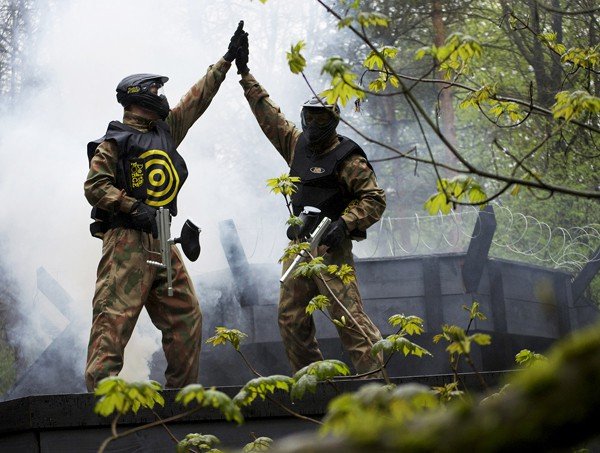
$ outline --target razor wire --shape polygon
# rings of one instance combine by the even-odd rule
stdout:
[[[493,203],[496,225],[496,230],[492,240],[490,256],[516,261],[523,261],[547,267],[577,272],[589,262],[600,260],[600,254],[594,255],[600,246],[600,224],[591,224],[569,228],[553,226],[531,215],[516,212],[497,203]],[[455,253],[465,253],[471,241],[477,238],[481,232],[477,226],[477,218],[492,214],[474,207],[463,206],[459,212],[453,211],[446,215],[440,214],[431,216],[418,213],[404,217],[384,217],[368,231],[368,238],[354,244],[354,255],[361,259],[369,259]],[[281,221],[262,222],[254,228],[239,228],[240,235],[249,259],[256,261],[268,261],[279,258],[286,245],[284,226]]]

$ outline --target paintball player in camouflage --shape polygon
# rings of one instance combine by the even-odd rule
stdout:
[[[319,252],[326,251],[323,256],[325,265],[354,265],[351,239],[365,239],[367,228],[379,220],[386,207],[384,191],[378,187],[375,174],[362,149],[351,140],[335,133],[339,120],[339,106],[327,104],[324,99],[314,98],[304,104],[301,112],[302,129],[298,129],[292,122],[288,121],[266,91],[248,71],[248,41],[245,33],[244,44],[235,59],[245,96],[263,132],[290,167],[290,175],[301,177],[297,191],[292,197],[293,214],[298,215],[305,205],[320,208],[322,216],[331,217],[332,223],[322,239]],[[370,354],[373,344],[382,338],[380,332],[364,311],[356,281],[346,285],[337,277],[325,276],[328,285],[339,301],[347,308],[369,339],[362,335],[337,303],[319,278],[289,278],[281,285],[278,316],[279,328],[289,360],[294,371],[323,358],[315,337],[315,325],[312,317],[305,312],[307,304],[318,293],[327,296],[331,302],[329,312],[333,319],[347,318],[347,327],[338,328],[339,336],[358,373],[366,373],[379,367],[379,362]],[[283,263],[283,273],[290,266],[291,259]]]
[[[141,310],[145,306],[153,323],[162,333],[162,343],[167,362],[166,387],[176,388],[197,382],[202,328],[202,315],[192,281],[175,246],[171,247],[173,275],[173,296],[168,296],[165,269],[147,265],[146,259],[157,259],[148,252],[160,250],[155,215],[158,207],[168,208],[172,216],[177,214],[177,195],[188,174],[185,162],[176,149],[186,135],[189,129],[208,107],[223,81],[240,46],[240,39],[244,34],[241,21],[224,57],[209,67],[206,74],[186,93],[172,110],[166,98],[160,91],[168,77],[150,74],[137,74],[124,78],[117,87],[117,101],[124,106],[123,122],[113,121],[109,125],[105,136],[88,144],[89,172],[84,185],[85,196],[93,207],[92,216],[96,221],[90,227],[92,235],[103,239],[102,255],[97,272],[97,279],[93,303],[93,318],[89,342],[85,378],[87,389],[92,392],[99,380],[119,373],[123,365],[123,354]]]

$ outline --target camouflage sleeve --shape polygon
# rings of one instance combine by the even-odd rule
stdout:
[[[93,206],[111,212],[129,212],[136,200],[126,195],[124,190],[120,190],[115,186],[116,176],[116,167],[118,159],[118,149],[116,145],[113,141],[104,141],[98,146],[90,163],[90,167],[87,178],[84,184],[84,193],[89,203]]]
[[[244,90],[244,93],[250,105],[252,111],[265,135],[289,165],[291,164],[295,147],[301,132],[293,123],[287,120],[279,108],[270,98],[268,93],[256,80],[250,73],[243,75],[240,83]]]
[[[171,133],[177,147],[180,144],[195,121],[201,116],[211,103],[225,77],[227,72],[231,66],[230,63],[221,58],[216,64],[209,66],[206,74],[197,82],[192,87],[181,99],[177,105],[172,109],[166,120],[171,129]]]
[[[351,232],[356,229],[364,231],[380,219],[386,207],[385,191],[378,186],[375,174],[368,164],[364,157],[357,155],[353,155],[347,159],[342,165],[339,175],[342,186],[346,190],[353,196],[353,200],[343,214],[342,218]]]

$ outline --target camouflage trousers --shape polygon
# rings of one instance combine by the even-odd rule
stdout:
[[[172,246],[173,296],[167,296],[166,270],[146,264],[147,259],[158,259],[155,255],[149,253],[144,249],[156,251],[160,250],[158,241],[146,233],[131,229],[115,228],[104,234],[102,256],[98,267],[96,287],[93,302],[93,316],[85,374],[87,390],[92,391],[99,380],[111,375],[117,375],[123,367],[124,349],[130,338],[141,310],[145,307],[153,323],[162,333],[162,345],[167,360],[166,387],[177,388],[197,382],[202,328],[202,316],[193,285],[176,247]]]
[[[325,282],[319,278],[289,277],[281,287],[278,314],[279,329],[286,352],[294,372],[315,361],[324,360],[315,337],[315,326],[313,318],[305,310],[308,303],[314,296],[321,294],[326,296],[330,299],[329,314],[334,319],[340,319],[343,315],[347,322],[346,327],[336,327],[343,346],[348,352],[353,365],[358,373],[368,372],[380,366],[376,358],[371,356],[371,345],[380,340],[382,335],[364,311],[362,301],[356,281],[344,285],[338,277],[326,276],[324,273]],[[347,240],[333,251],[323,255],[325,264],[348,265],[354,267],[351,241]],[[369,340],[362,335],[339,304],[334,301],[331,291],[356,321],[365,333]],[[283,263],[283,273],[290,266],[291,260]]]

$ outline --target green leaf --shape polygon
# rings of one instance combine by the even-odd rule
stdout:
[[[205,341],[215,346],[222,344],[231,343],[235,350],[239,350],[239,347],[242,340],[248,336],[246,334],[236,329],[229,329],[225,327],[220,326],[215,329],[216,334],[212,337]]]
[[[308,391],[315,393],[318,382],[319,382],[316,376],[307,374],[300,377],[293,385],[291,392],[291,398],[294,400],[299,400],[303,398],[304,394]]]
[[[562,91],[555,95],[556,102],[551,108],[554,119],[563,119],[568,122],[581,116],[585,113],[598,114],[600,113],[600,98],[594,96],[583,90],[572,91],[574,92]]]
[[[266,437],[258,437],[252,442],[245,445],[243,449],[243,453],[248,453],[261,452],[268,451],[273,443],[273,439]]]
[[[350,369],[346,364],[338,360],[331,359],[314,362],[296,372],[293,378],[295,382],[292,387],[291,394],[292,399],[301,399],[306,391],[314,392],[318,383],[331,379],[338,376],[346,376],[350,374]]]
[[[443,402],[448,402],[455,398],[462,396],[464,392],[459,390],[458,389],[458,381],[457,381],[442,385],[441,387],[432,387],[432,389],[436,395],[438,395],[439,400]]]
[[[386,46],[378,50],[379,54],[372,50],[365,59],[363,63],[364,66],[371,70],[384,68],[384,62],[382,58],[388,59],[392,59],[396,57],[398,53],[399,49],[395,47]]]
[[[379,27],[387,27],[390,21],[390,18],[380,13],[376,12],[361,12],[357,15],[356,19],[359,24],[364,27],[376,26]]]
[[[327,266],[323,262],[323,257],[318,257],[313,259],[309,262],[303,262],[299,264],[292,274],[293,277],[304,277],[311,278],[318,275],[327,270]]]
[[[291,377],[282,375],[271,375],[273,376],[259,377],[248,381],[235,397],[233,401],[239,406],[246,406],[250,404],[259,396],[263,401],[268,394],[273,394],[277,390],[281,390],[289,392],[294,381]]]
[[[329,58],[322,67],[321,74],[328,73],[332,78],[329,88],[319,94],[326,97],[328,102],[333,104],[339,101],[344,107],[350,99],[364,99],[365,94],[356,81],[357,75],[351,72],[350,65],[339,56],[335,56]]]
[[[200,384],[192,384],[181,389],[176,396],[175,401],[180,403],[185,406],[194,401],[202,407],[210,407],[218,409],[225,417],[227,421],[234,421],[238,424],[242,424],[244,420],[241,411],[228,395],[218,390],[214,387],[206,389]]]
[[[295,259],[297,255],[300,255],[303,251],[307,251],[311,248],[309,242],[301,242],[299,243],[292,243],[284,249],[284,254],[280,257],[279,262],[280,263],[287,260]]]
[[[276,178],[272,178],[267,180],[267,186],[271,188],[271,192],[278,194],[282,194],[288,197],[295,193],[297,189],[296,183],[300,182],[300,177],[293,177],[288,174],[283,174]]]
[[[298,74],[302,72],[306,66],[306,61],[304,57],[301,53],[305,46],[305,42],[301,40],[295,44],[291,45],[290,51],[286,53],[286,56],[291,72],[295,74]]]
[[[214,446],[220,443],[220,441],[216,436],[212,435],[205,435],[197,433],[191,433],[186,435],[186,437],[178,443],[177,448],[177,453],[186,453],[193,448],[197,449],[201,452],[206,452],[210,451],[215,452],[220,450],[214,450]]]
[[[403,314],[396,314],[389,317],[388,322],[394,327],[400,327],[401,329],[400,333],[405,333],[409,335],[418,335],[423,334],[424,330],[423,326],[424,322],[420,317],[414,316],[406,316]]]
[[[515,359],[516,363],[524,367],[528,368],[538,364],[547,362],[547,357],[541,354],[532,351],[527,349],[523,349],[518,353],[516,354]]]
[[[469,308],[465,305],[462,306],[463,309],[469,312],[470,321],[471,320],[477,319],[482,320],[486,320],[487,318],[484,313],[482,313],[479,309],[480,305],[477,301],[473,301],[472,305]]]
[[[322,295],[317,295],[310,300],[305,310],[307,314],[311,315],[317,310],[323,310],[327,308],[330,304],[329,297]]]
[[[384,339],[377,341],[373,346],[370,354],[374,357],[381,352],[388,354],[391,354],[395,352],[402,352],[405,356],[412,355],[419,357],[426,355],[432,356],[432,354],[424,348],[412,342],[402,335],[398,334],[393,334]]]
[[[153,408],[156,403],[164,407],[164,399],[159,392],[162,388],[160,384],[154,381],[133,382],[129,383],[115,376],[111,376],[103,379],[99,382],[95,390],[95,395],[100,397],[95,405],[94,412],[105,417],[110,415],[115,412],[120,414],[124,414],[130,411],[136,412],[140,407]]]

